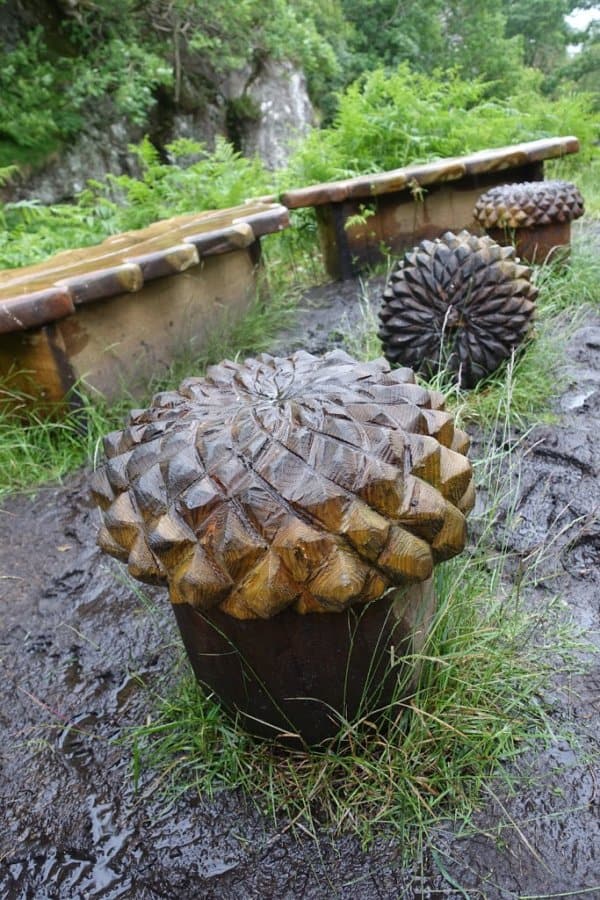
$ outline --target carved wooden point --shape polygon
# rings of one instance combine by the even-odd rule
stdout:
[[[436,560],[449,558],[464,549],[465,516],[473,502],[471,466],[463,454],[468,441],[441,407],[441,397],[416,386],[411,370],[390,371],[384,360],[361,364],[339,351],[320,359],[300,351],[287,359],[264,355],[241,364],[226,362],[209,369],[205,378],[188,378],[178,390],[157,395],[151,409],[133,412],[126,429],[105,439],[107,461],[95,476],[93,491],[105,519],[99,542],[109,554],[129,557],[132,574],[154,580],[163,572],[173,603],[186,602],[204,611],[216,607],[239,619],[267,618],[288,607],[300,612],[330,612],[378,598],[391,586],[427,579]]]

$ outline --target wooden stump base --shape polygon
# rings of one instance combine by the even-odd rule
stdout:
[[[420,671],[411,657],[423,649],[436,606],[431,579],[388,595],[363,607],[355,606],[341,613],[315,613],[303,615],[287,610],[267,620],[238,620],[218,611],[203,614],[185,603],[172,605],[197,680],[213,691],[231,714],[238,714],[244,727],[255,736],[274,739],[291,746],[314,745],[336,737],[343,722],[385,707],[392,701],[400,679],[406,696],[413,691]]]
[[[525,228],[513,229],[492,228],[487,229],[487,233],[494,241],[502,246],[514,246],[517,256],[524,262],[539,264],[565,264],[568,260],[570,254],[571,236],[571,222],[566,222]]]

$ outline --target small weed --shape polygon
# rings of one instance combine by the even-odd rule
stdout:
[[[361,282],[361,294],[358,301],[360,309],[360,319],[352,327],[347,323],[341,322],[341,329],[343,334],[345,350],[358,360],[365,360],[374,359],[382,355],[381,344],[377,335],[378,321],[365,283]]]

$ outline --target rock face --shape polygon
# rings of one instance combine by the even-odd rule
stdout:
[[[107,103],[107,124],[103,127],[95,123],[89,123],[68,148],[61,153],[53,154],[41,171],[26,177],[24,181],[15,185],[11,193],[11,200],[36,200],[44,204],[51,204],[70,200],[85,188],[88,180],[103,180],[108,173],[138,176],[140,171],[136,155],[129,150],[129,145],[140,141],[143,136],[143,128],[132,124],[123,117],[116,117],[112,104]]]
[[[217,135],[224,135],[247,156],[258,155],[270,170],[285,166],[295,139],[306,133],[313,120],[313,109],[308,96],[305,75],[289,61],[267,60],[258,71],[249,67],[230,76],[222,87],[222,93],[211,98],[192,80],[186,80],[186,91],[178,105],[165,96],[159,96],[147,126],[136,125],[118,113],[109,99],[96,106],[83,131],[59,154],[53,154],[42,169],[3,190],[4,201],[37,200],[45,204],[68,201],[85,188],[88,179],[102,180],[109,173],[139,175],[139,163],[129,146],[140,141],[146,132],[158,147],[183,137],[203,143],[211,150]]]
[[[288,160],[293,142],[307,133],[313,121],[313,109],[309,98],[304,74],[290,62],[269,60],[254,79],[249,83],[244,95],[256,111],[256,117],[248,119],[241,137],[241,146],[246,155],[258,154],[268,168],[275,169],[284,167]]]

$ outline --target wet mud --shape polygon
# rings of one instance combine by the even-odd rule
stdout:
[[[600,898],[600,657],[585,659],[580,674],[566,678],[558,670],[547,695],[561,738],[526,755],[519,765],[522,777],[511,794],[504,785],[490,785],[469,834],[441,827],[432,838],[436,849],[411,871],[401,867],[402,848],[385,834],[366,852],[353,837],[333,838],[324,829],[319,843],[265,819],[241,792],[223,792],[210,802],[188,794],[167,805],[156,789],[156,773],[144,772],[135,791],[130,745],[120,740],[130,726],[143,722],[153,709],[153,688],[162,691],[179,676],[180,643],[165,591],[144,588],[148,602],[132,589],[119,565],[102,556],[94,543],[98,519],[87,495],[87,471],[31,496],[9,496],[2,501],[0,520],[0,896],[4,898],[295,898],[467,898],[502,900],[570,893],[570,897]],[[539,546],[546,546],[528,602],[560,593],[569,612],[597,645],[600,614],[600,539],[598,471],[600,466],[600,321],[590,316],[571,341],[570,387],[557,402],[561,420],[531,432],[517,451],[521,466],[520,495],[515,509],[506,512],[497,533],[519,560],[526,560]],[[315,353],[344,343],[346,333],[362,326],[355,299],[361,285],[350,282],[311,292],[296,329],[280,339],[279,351],[302,345]]]

